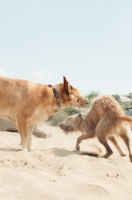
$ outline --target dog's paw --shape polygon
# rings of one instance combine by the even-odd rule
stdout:
[[[34,148],[29,147],[31,148],[28,148],[28,150],[29,152],[34,150],[32,149]]]
[[[23,153],[24,152],[28,152],[28,149],[26,148],[22,148]]]
[[[76,146],[76,150],[80,151],[78,150],[80,150],[80,146]]]

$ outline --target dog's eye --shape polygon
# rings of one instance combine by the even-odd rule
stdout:
[[[71,117],[67,118],[67,122],[68,122],[70,118]]]
[[[79,97],[77,101],[80,102],[81,100]]]

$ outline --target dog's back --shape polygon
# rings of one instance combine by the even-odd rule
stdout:
[[[105,95],[107,96],[100,96],[94,99],[90,110],[88,114],[89,116],[90,114],[90,118],[93,119],[94,122],[98,123],[99,120],[103,117],[105,117],[112,120],[114,119],[114,120],[118,119],[122,116],[124,116],[124,111],[121,107],[119,103],[111,96]]]
[[[31,102],[35,99],[31,97],[37,95],[38,96],[39,90],[37,91],[37,86],[36,82],[35,84],[31,82],[24,80],[11,79],[9,78],[0,77],[0,117],[9,119],[13,121],[15,121],[15,116],[17,112],[20,108],[22,104],[24,105],[25,103],[25,106],[23,106],[23,109],[29,108],[26,106],[32,106],[30,105],[34,102]],[[36,86],[36,92],[34,89]],[[40,83],[39,85],[41,85]],[[38,99],[38,97],[36,98]]]

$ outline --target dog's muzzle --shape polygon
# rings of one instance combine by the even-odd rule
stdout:
[[[73,128],[71,126],[67,126],[61,123],[59,126],[62,130],[66,133],[73,131]]]
[[[64,129],[64,125],[62,123],[58,126],[62,129]]]

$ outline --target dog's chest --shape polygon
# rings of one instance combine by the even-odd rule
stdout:
[[[38,108],[37,108],[29,119],[28,118],[28,123],[37,123],[38,122],[47,120],[49,117],[46,107],[45,109],[43,109],[40,107]]]
[[[50,116],[55,114],[56,112],[57,114],[58,108],[57,110],[55,105],[54,107],[49,106],[43,107],[44,106],[39,106],[39,108],[38,106],[29,118],[28,118],[27,122],[29,125],[34,124],[36,124],[40,122],[43,122],[49,118]]]

